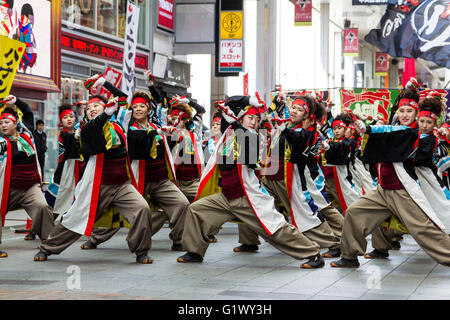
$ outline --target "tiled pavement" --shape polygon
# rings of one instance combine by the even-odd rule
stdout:
[[[401,251],[391,251],[389,259],[372,261],[360,258],[361,267],[357,269],[336,269],[330,267],[328,258],[324,268],[316,270],[298,269],[301,261],[297,261],[263,242],[258,253],[235,253],[231,250],[238,244],[237,224],[226,223],[218,235],[218,242],[210,245],[202,264],[183,264],[175,262],[180,253],[170,250],[171,242],[168,238],[169,228],[164,228],[154,236],[150,255],[155,261],[150,265],[135,264],[134,255],[129,252],[125,241],[127,230],[123,229],[109,241],[94,250],[86,251],[79,249],[84,237],[58,256],[50,256],[48,261],[43,263],[34,262],[33,257],[39,245],[39,240],[23,241],[23,234],[15,233],[6,226],[3,230],[3,242],[0,248],[8,252],[9,257],[0,259],[0,300],[24,300],[28,299],[45,300],[71,299],[80,300],[137,300],[142,299],[165,300],[357,300],[433,300],[450,299],[450,268],[439,265],[424,253],[408,234],[403,238]],[[369,240],[368,250],[372,250]]]

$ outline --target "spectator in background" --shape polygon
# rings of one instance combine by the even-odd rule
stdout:
[[[44,176],[45,154],[47,150],[47,137],[45,132],[44,131],[44,123],[42,120],[38,119],[36,122],[36,127],[34,131],[33,132],[38,158],[41,169],[41,174],[43,178]]]

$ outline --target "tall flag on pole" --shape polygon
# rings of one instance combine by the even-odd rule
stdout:
[[[123,77],[122,81],[121,90],[128,95],[128,101],[131,105],[131,99],[134,91],[135,85],[135,63],[137,40],[137,36],[139,20],[139,8],[130,1],[128,1],[127,6],[126,28],[124,48],[123,61],[123,72],[122,70]]]
[[[366,41],[393,57],[420,58],[433,62],[442,67],[450,68],[450,21],[450,0],[389,0],[387,9],[380,22],[380,28],[371,30],[365,38]]]

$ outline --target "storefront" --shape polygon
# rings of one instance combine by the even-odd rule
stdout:
[[[26,49],[22,57],[9,94],[14,95],[29,104],[34,113],[35,121],[41,119],[47,122],[48,111],[52,112],[52,106],[48,106],[48,100],[60,91],[61,83],[61,55],[60,48],[61,26],[61,8],[59,0],[36,0],[31,2],[26,0],[8,1],[9,7],[7,13],[7,24],[3,19],[0,29],[0,34],[22,42],[26,44]],[[46,132],[50,136],[48,148],[58,150],[52,147],[53,131]],[[47,156],[56,157],[55,153],[50,152]],[[46,170],[45,179],[50,171]]]

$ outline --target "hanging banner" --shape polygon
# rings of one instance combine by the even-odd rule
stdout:
[[[386,76],[388,75],[389,65],[389,61],[388,54],[386,53],[376,52],[375,61],[375,75],[378,76]]]
[[[344,32],[344,56],[358,56],[359,54],[358,43],[359,45],[358,36],[358,29],[356,28],[351,28],[349,29],[345,29]]]
[[[362,115],[367,115],[372,117],[375,119],[377,115],[381,115],[385,121],[388,121],[391,109],[400,91],[396,89],[371,89],[365,88],[363,89],[356,89],[352,90],[340,89],[341,107],[341,111],[348,109],[352,110],[355,114]]]
[[[110,67],[106,67],[104,71],[103,72],[103,76],[105,80],[113,84],[117,88],[121,87],[122,73]],[[112,93],[107,90],[103,87],[100,90],[99,94],[106,97],[108,100],[112,95]]]
[[[13,82],[20,63],[25,50],[26,45],[19,41],[11,39],[5,36],[0,36],[0,99],[5,98],[9,95],[11,88]]]
[[[124,48],[123,64],[123,68],[122,72],[123,76],[121,90],[128,95],[128,102],[131,103],[131,99],[134,91],[135,85],[135,60],[136,54],[137,36],[139,20],[139,8],[128,0],[127,9],[126,28]]]
[[[312,0],[296,0],[294,1],[295,11],[295,20],[294,25],[297,26],[312,26]]]

